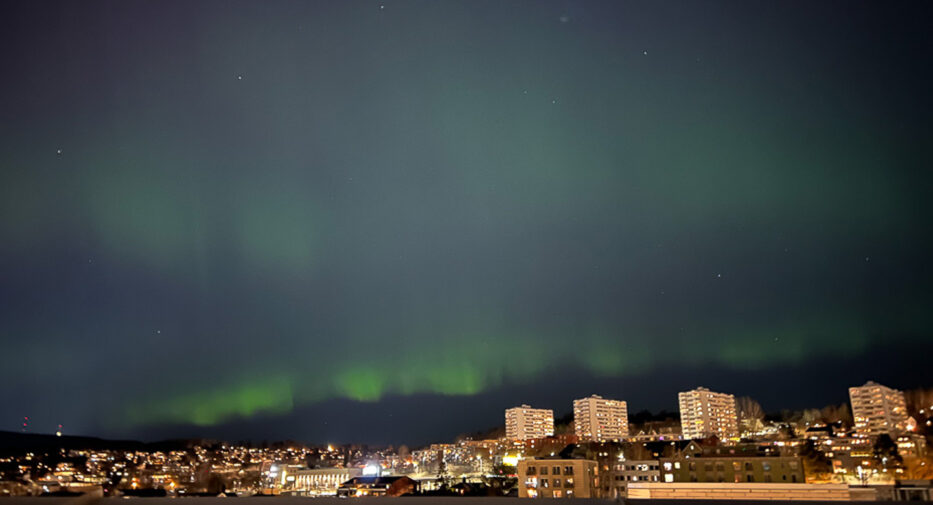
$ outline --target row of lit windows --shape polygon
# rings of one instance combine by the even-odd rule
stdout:
[[[632,464],[628,465],[620,464],[616,465],[616,469],[620,471],[624,471],[627,469],[631,471],[655,471],[659,469],[659,465],[655,464]]]
[[[664,482],[674,482],[674,478],[673,474],[664,474]],[[755,482],[755,478],[753,474],[748,474],[744,477],[746,482]],[[735,483],[743,482],[741,474],[735,474],[733,479]],[[769,483],[773,482],[771,474],[765,474],[763,482]],[[722,473],[717,476],[716,482],[726,482],[725,477]],[[698,478],[695,474],[691,474],[689,480],[691,482],[699,482]],[[797,483],[798,479],[796,475],[791,475],[790,483]],[[782,481],[787,482],[788,480],[787,475],[782,475]]]
[[[555,489],[552,493],[552,498],[562,498],[564,497],[569,498],[573,498],[574,494],[572,489],[568,489],[564,491]],[[528,489],[527,492],[529,498],[538,498],[538,493],[536,489]]]
[[[559,478],[555,478],[551,479],[545,478],[538,479],[532,478],[527,479],[525,483],[526,487],[532,488],[536,488],[540,485],[541,488],[548,488],[552,487],[557,488],[563,487],[570,488],[574,487],[574,480],[571,476],[562,480]]]
[[[740,471],[744,468],[745,471],[753,471],[754,463],[750,461],[741,462],[739,461],[732,461],[733,471]],[[726,465],[725,462],[720,461],[716,462],[703,462],[705,472],[712,472],[715,464],[716,471],[724,471]],[[664,462],[663,467],[665,471],[669,471],[681,468],[681,462]],[[796,470],[800,464],[795,460],[789,461],[781,461],[780,466],[785,468],[789,467],[791,469]],[[768,472],[772,470],[772,464],[768,461],[760,462],[763,471]],[[688,463],[688,469],[694,472],[697,468],[697,461],[692,461]]]
[[[646,482],[649,481],[658,482],[659,480],[659,475],[648,476],[626,475],[616,475],[614,480],[619,481],[624,481],[635,482],[642,481]]]
[[[528,466],[525,474],[530,476],[538,474],[538,468],[534,466]],[[563,475],[574,475],[573,466],[563,466]],[[561,475],[561,467],[556,465],[551,467],[551,475]],[[548,475],[548,466],[540,466],[540,475]]]

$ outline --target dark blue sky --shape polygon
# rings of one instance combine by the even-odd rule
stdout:
[[[319,441],[425,442],[499,424],[503,408],[525,402],[567,412],[572,398],[597,393],[628,400],[630,410],[673,408],[676,390],[702,385],[757,398],[767,410],[845,402],[845,387],[873,379],[901,388],[931,385],[920,356],[933,350],[930,217],[933,90],[929,2],[597,2],[522,1],[248,2],[22,2],[0,5],[0,311],[0,377],[7,391],[0,428],[15,429],[27,414],[36,430],[128,437],[195,436]]]

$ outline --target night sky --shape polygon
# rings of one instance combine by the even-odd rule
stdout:
[[[928,356],[933,352],[933,39],[931,2],[573,1],[25,1],[0,2],[0,429],[17,430],[27,414],[33,431],[141,438],[204,436],[319,442],[424,443],[502,424],[502,409],[522,403],[568,412],[572,399],[595,393],[628,401],[630,411],[676,409],[676,391],[701,385],[758,399],[767,411],[847,402],[847,387],[874,380],[902,389],[933,385]]]

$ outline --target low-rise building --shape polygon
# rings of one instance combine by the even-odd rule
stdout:
[[[627,497],[627,491],[629,483],[638,482],[661,482],[660,460],[621,460],[613,466],[605,477],[608,485],[608,494],[604,497],[613,499]]]
[[[521,460],[517,466],[518,482],[518,493],[520,498],[601,498],[597,462],[592,460],[576,459],[532,459]]]
[[[288,470],[284,478],[285,482],[282,489],[282,494],[287,494],[301,496],[335,496],[341,484],[353,478],[361,475],[361,470],[357,468],[321,468]]]
[[[642,500],[647,499],[675,500],[679,501],[688,500],[764,500],[817,502],[824,501],[848,501],[875,500],[875,493],[869,489],[867,493],[859,493],[845,484],[794,484],[702,483],[676,482],[674,483],[632,483],[629,490],[629,498]]]
[[[824,454],[831,462],[833,473],[854,475],[859,466],[870,467],[873,456],[873,448],[872,439],[865,437],[857,437],[841,436],[839,437],[816,440],[816,448]]]
[[[399,496],[416,493],[418,490],[418,485],[416,481],[406,476],[359,476],[351,479],[341,484],[337,491],[337,497],[344,497],[387,496]]]
[[[578,437],[573,434],[560,434],[541,438],[523,439],[522,450],[524,454],[532,456],[546,456],[551,452],[558,452],[569,445],[578,443]]]
[[[764,483],[806,483],[804,468],[801,457],[776,454],[765,448],[756,445],[730,446],[702,445],[692,440],[671,456],[660,458],[661,468],[661,481],[666,482]]]
[[[906,458],[924,458],[927,454],[927,444],[926,437],[919,434],[909,433],[898,436],[896,440],[899,455]]]
[[[667,482],[774,483],[805,483],[803,464],[799,457],[787,456],[730,456],[708,457],[702,457],[685,459],[681,458],[661,459],[662,481]]]

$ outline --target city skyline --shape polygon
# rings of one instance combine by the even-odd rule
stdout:
[[[929,2],[732,1],[662,2],[488,0],[115,2],[0,2],[0,307],[0,382],[6,386],[0,428],[16,432],[27,415],[31,429],[125,439],[213,438],[425,443],[500,425],[504,408],[525,404],[571,410],[572,401],[593,394],[627,401],[629,413],[676,409],[676,393],[698,386],[756,399],[766,411],[846,403],[848,388],[872,380],[900,390],[931,386],[933,257],[930,145],[933,108]]]
[[[581,442],[618,442],[637,438],[630,428],[641,423],[629,423],[628,401],[592,395],[572,400],[569,411],[556,410],[564,423],[558,433],[555,409],[523,404],[505,409],[505,422],[498,427],[475,427],[470,433],[462,432],[446,439],[396,440],[377,442],[375,446],[413,443],[419,445],[442,443],[455,439],[471,440],[475,434],[482,435],[501,430],[501,439],[516,440],[530,440],[573,435]],[[711,391],[700,385],[690,390],[677,392],[678,408],[672,412],[664,410],[654,412],[644,409],[632,412],[637,415],[660,416],[676,414],[677,431],[670,433],[671,438],[682,440],[698,440],[710,437],[734,441],[742,438],[746,427],[742,426],[742,412],[736,400],[748,400],[761,407],[753,397],[736,398],[734,394]],[[906,405],[904,392],[870,380],[863,385],[848,387],[849,401],[844,404],[811,405],[799,411],[784,409],[759,412],[761,419],[795,415],[823,407],[840,407],[846,409],[852,419],[851,428],[861,437],[875,437],[881,434],[895,435],[908,431],[906,424],[909,414]],[[335,443],[342,445],[372,444],[363,440],[331,440],[299,440],[312,445],[328,445]],[[34,419],[27,416],[22,419],[20,432],[24,434],[53,435],[35,430]],[[922,403],[928,396],[933,396],[933,390],[919,388],[914,391],[921,395],[914,399]],[[710,421],[701,415],[704,409],[716,418],[711,427],[704,429],[703,425]],[[63,425],[58,424],[54,436],[63,436]],[[604,417],[600,420],[592,416],[598,408]],[[98,438],[90,434],[68,434],[72,436]],[[205,436],[188,436],[179,439],[212,438]],[[293,438],[284,438],[272,441],[279,443]],[[620,428],[622,435],[612,436]],[[606,437],[599,434],[601,430],[607,431]],[[920,406],[919,415],[923,415],[924,407]],[[700,419],[706,419],[697,424],[698,410]],[[240,442],[247,441],[248,437],[241,437]],[[258,444],[260,440],[248,440]],[[933,412],[933,404],[928,410]],[[270,442],[265,437],[263,443]],[[869,428],[869,415],[872,420]],[[161,440],[144,440],[150,442]]]
[[[596,395],[574,400],[573,422],[555,430],[554,411],[524,404],[505,410],[505,433],[489,433],[421,446],[311,443],[290,440],[256,443],[241,441],[175,439],[151,444],[73,437],[0,432],[0,496],[74,495],[122,497],[249,496],[470,496],[534,498],[691,498],[714,499],[756,498],[860,501],[894,497],[899,500],[932,499],[933,455],[929,451],[933,422],[933,389],[904,392],[871,381],[850,388],[851,413],[835,407],[784,413],[770,420],[754,401],[700,387],[678,393],[681,412],[678,420],[639,418],[629,425],[624,400],[606,399]]]

